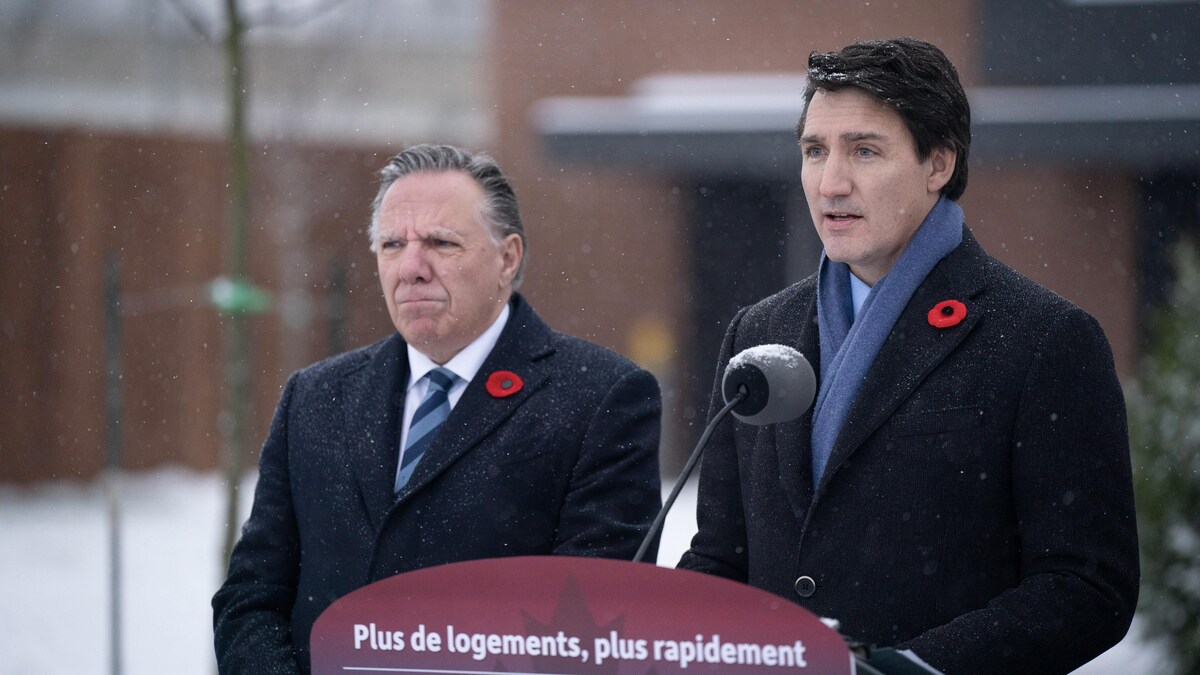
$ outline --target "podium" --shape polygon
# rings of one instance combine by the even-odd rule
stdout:
[[[739,583],[689,571],[607,559],[538,556],[479,560],[426,568],[385,579],[352,592],[332,604],[317,619],[311,633],[312,672],[316,675],[356,673],[480,674],[485,673],[659,675],[683,673],[852,675],[856,664],[843,638],[806,609],[777,596]]]

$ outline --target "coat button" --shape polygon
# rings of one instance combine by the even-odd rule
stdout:
[[[796,581],[794,585],[795,592],[801,597],[807,598],[812,596],[814,594],[816,587],[815,581],[810,576],[801,576]]]

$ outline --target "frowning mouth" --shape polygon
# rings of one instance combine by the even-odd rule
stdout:
[[[432,304],[445,302],[440,298],[400,298],[395,301],[398,306],[418,306],[426,304]]]

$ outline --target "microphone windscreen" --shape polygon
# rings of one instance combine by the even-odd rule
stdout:
[[[748,424],[761,425],[788,421],[802,415],[812,404],[816,391],[815,373],[806,358],[798,351],[786,345],[768,344],[749,348],[735,355],[730,361],[723,376],[722,393],[727,404],[744,386],[747,396],[731,410],[735,417]]]

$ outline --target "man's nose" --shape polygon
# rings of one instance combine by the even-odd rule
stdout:
[[[823,163],[820,184],[820,194],[824,197],[846,196],[852,191],[852,185],[849,169],[845,160],[836,157],[836,155],[832,155]]]
[[[410,242],[403,250],[400,256],[398,267],[401,280],[407,283],[415,283],[429,281],[431,276],[431,270],[425,248],[420,242]]]

